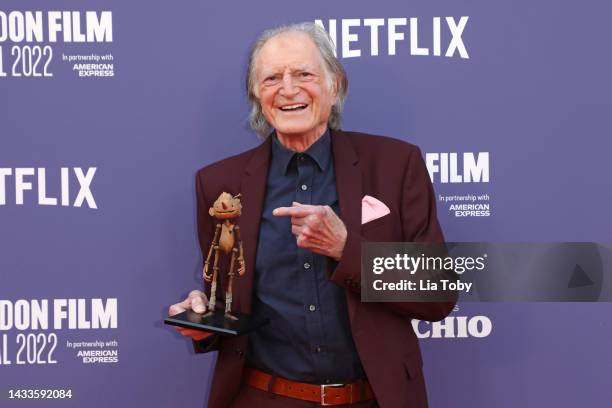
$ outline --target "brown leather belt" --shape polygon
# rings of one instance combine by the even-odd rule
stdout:
[[[348,384],[326,384],[320,385],[298,382],[271,375],[256,369],[245,367],[244,378],[247,384],[255,388],[282,396],[319,403],[323,406],[330,406],[357,403],[363,401],[374,399],[374,394],[367,380],[362,380]]]

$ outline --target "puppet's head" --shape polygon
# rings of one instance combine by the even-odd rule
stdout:
[[[230,219],[238,217],[241,215],[241,210],[242,206],[239,198],[240,194],[233,196],[229,193],[223,192],[214,203],[212,207],[209,210],[209,215],[218,219]]]

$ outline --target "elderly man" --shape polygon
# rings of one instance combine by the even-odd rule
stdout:
[[[418,147],[398,140],[339,130],[340,116],[348,84],[344,70],[334,55],[333,45],[324,30],[309,22],[265,31],[251,50],[247,76],[247,92],[252,105],[251,126],[266,139],[259,147],[201,169],[197,174],[198,230],[204,256],[215,230],[207,209],[221,192],[241,193],[243,208],[240,224],[248,275],[235,281],[233,298],[234,310],[269,319],[271,323],[244,337],[227,338],[182,328],[181,333],[192,338],[198,352],[219,351],[208,407],[310,407],[324,405],[360,407],[425,407],[427,403],[419,345],[410,323],[412,318],[434,321],[444,318],[454,306],[451,302],[407,303],[360,303],[360,246],[362,241],[444,241],[436,216],[434,194]],[[193,290],[187,299],[169,308],[172,315],[190,308],[201,313],[207,309],[207,295]],[[362,206],[383,204],[391,211],[387,214],[362,225]]]

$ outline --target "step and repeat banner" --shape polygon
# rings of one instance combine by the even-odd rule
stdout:
[[[436,194],[439,217],[449,242],[589,242],[601,268],[610,270],[610,253],[595,242],[612,242],[611,125],[612,95],[609,18],[612,6],[604,1],[576,2],[393,1],[369,2],[311,0],[307,3],[186,1],[163,2],[1,0],[0,17],[0,406],[151,407],[205,407],[216,354],[193,355],[191,343],[162,323],[169,306],[201,286],[201,256],[196,238],[194,176],[200,167],[258,145],[259,140],[247,125],[248,106],[243,87],[248,48],[262,30],[288,22],[314,21],[330,33],[349,78],[349,91],[342,128],[394,137],[420,145]],[[603,302],[563,302],[538,303],[516,302],[460,302],[444,322],[411,322],[422,346],[431,407],[605,407],[612,398],[611,304]],[[609,279],[592,280],[588,265],[566,265],[603,293],[612,291]],[[505,265],[525,267],[519,256]]]

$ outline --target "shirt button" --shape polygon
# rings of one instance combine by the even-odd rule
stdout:
[[[306,184],[302,184],[301,187],[301,189],[305,191],[306,189],[307,191],[308,187]]]
[[[306,262],[306,264],[305,262],[303,266],[305,269],[309,269],[311,267],[310,263]]]
[[[312,304],[309,306],[309,310],[312,312],[314,312],[316,310],[316,306]]]
[[[317,346],[315,350],[316,350],[317,353],[320,353],[322,351],[322,347],[321,346]]]

